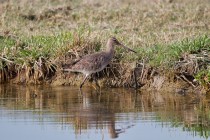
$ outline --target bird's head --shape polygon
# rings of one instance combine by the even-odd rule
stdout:
[[[109,42],[113,45],[121,45],[121,44],[115,37],[111,37],[109,40]]]
[[[111,37],[110,39],[109,37],[108,44],[108,45],[113,46],[118,45],[116,46],[120,46],[126,49],[135,53],[137,53],[135,51],[120,43],[115,37]]]

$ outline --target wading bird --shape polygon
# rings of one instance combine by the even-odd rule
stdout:
[[[116,38],[113,37],[109,39],[108,40],[106,47],[106,50],[104,51],[86,55],[81,58],[77,60],[72,64],[65,64],[62,66],[64,71],[77,72],[83,73],[85,75],[84,79],[80,85],[80,90],[88,77],[89,76],[94,73],[98,72],[104,69],[111,61],[114,55],[114,48],[117,44],[117,46],[121,46],[126,49],[128,50],[136,53],[135,51],[125,46],[119,42]],[[99,88],[100,87],[97,82],[96,80],[96,83]]]

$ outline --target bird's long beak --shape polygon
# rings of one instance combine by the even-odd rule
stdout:
[[[129,51],[136,53],[137,53],[137,52],[133,50],[122,44],[119,45],[121,46]]]

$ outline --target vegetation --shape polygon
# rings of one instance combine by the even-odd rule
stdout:
[[[107,0],[103,1],[98,0],[92,1],[79,0],[67,1],[62,0],[58,1],[51,0],[47,1],[36,0],[32,2],[28,0],[12,1],[0,3],[0,60],[1,58],[0,69],[1,74],[0,81],[4,82],[14,78],[21,83],[42,83],[43,79],[52,79],[59,70],[61,63],[67,63],[66,58],[74,59],[77,57],[103,49],[107,39],[111,36],[115,36],[125,44],[138,52],[138,55],[131,55],[118,48],[117,52],[110,69],[106,70],[105,74],[110,76],[112,83],[104,82],[105,85],[114,86],[133,86],[135,77],[132,73],[137,71],[137,83],[142,84],[146,83],[149,75],[154,72],[159,74],[166,73],[161,70],[169,71],[175,73],[176,77],[185,81],[193,86],[202,85],[208,90],[210,86],[209,70],[210,54],[210,39],[209,35],[210,3],[206,0],[201,1],[197,0],[192,1],[188,0],[183,1],[179,0],[163,1],[164,0],[152,1],[139,1],[135,0],[123,1],[111,1]],[[63,77],[56,74],[58,79],[63,79]],[[68,84],[70,83],[66,81],[59,84]],[[118,72],[115,72],[115,66]],[[130,65],[135,65],[134,68]],[[76,84],[71,82],[70,84]]]

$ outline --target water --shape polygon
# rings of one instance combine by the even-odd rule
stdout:
[[[133,90],[117,89],[103,89],[99,95],[94,89],[85,88],[81,93],[77,87],[59,87],[55,88],[45,87],[15,86],[0,86],[0,140],[14,140],[18,139],[25,140],[44,140],[48,139],[53,140],[71,140],[75,139],[80,140],[82,139],[99,140],[120,139],[118,140],[138,139],[149,140],[154,139],[169,140],[199,140],[208,139],[210,126],[209,122],[210,118],[209,99],[207,96],[202,96],[198,95],[192,96],[184,96],[172,93],[159,93],[155,92],[147,93],[138,93]]]

